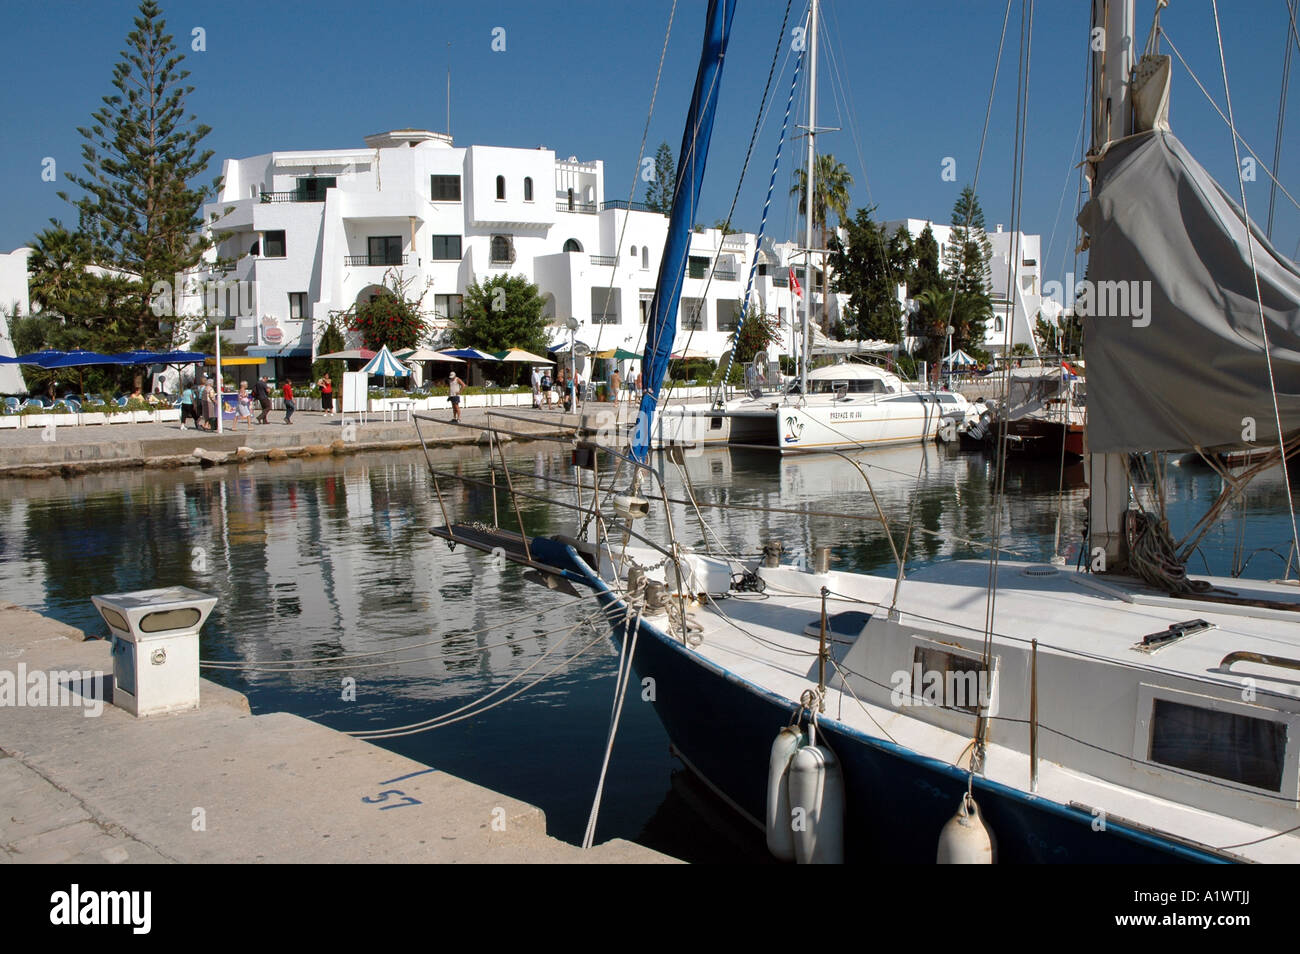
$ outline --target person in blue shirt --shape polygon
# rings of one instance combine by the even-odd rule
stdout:
[[[180,398],[181,411],[180,422],[180,429],[186,429],[186,422],[193,412],[194,398],[193,386],[188,384],[182,390]]]

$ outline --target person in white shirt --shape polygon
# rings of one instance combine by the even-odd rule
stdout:
[[[541,372],[539,367],[533,366],[531,374],[531,380],[532,402],[534,410],[541,408]]]

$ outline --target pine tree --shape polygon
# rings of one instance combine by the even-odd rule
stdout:
[[[667,142],[661,142],[657,150],[654,162],[654,180],[646,185],[645,205],[649,210],[666,215],[670,213],[676,189],[676,165],[671,148]]]
[[[990,262],[992,251],[978,198],[972,187],[967,184],[954,204],[952,216],[952,235],[944,255],[944,266],[955,293],[956,300],[953,307],[953,349],[965,348],[969,345],[982,346],[986,322],[992,315]]]
[[[200,143],[212,130],[185,113],[185,100],[194,88],[184,84],[190,73],[179,66],[183,63],[155,0],[143,0],[119,61],[114,68],[112,83],[117,92],[102,98],[103,105],[92,114],[93,125],[77,129],[85,140],[82,149],[84,175],[69,173],[68,178],[85,192],[75,201],[59,193],[79,210],[79,229],[88,237],[93,262],[136,278],[128,331],[139,347],[170,344],[171,321],[150,309],[155,282],[175,282],[175,276],[197,264],[205,250],[222,236],[201,236],[202,205],[220,190],[219,177],[209,186],[191,187],[189,182],[205,170],[213,154],[211,150],[200,151]]]
[[[902,228],[888,235],[884,224],[873,221],[873,208],[857,210],[853,219],[844,221],[847,243],[833,235],[829,241],[829,266],[833,275],[832,290],[850,296],[841,327],[844,333],[861,340],[899,341],[902,315],[897,290],[908,274],[913,253],[912,244]]]
[[[914,264],[907,280],[909,297],[914,299],[927,289],[944,287],[945,283],[941,271],[939,247],[929,222],[925,226],[913,245],[914,253]]]

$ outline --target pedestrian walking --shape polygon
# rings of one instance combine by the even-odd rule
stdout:
[[[549,371],[543,371],[540,380],[540,385],[545,401],[545,407],[549,410],[552,404],[552,382]]]
[[[541,405],[541,385],[542,377],[540,369],[535,365],[531,371],[531,380],[532,402],[534,409],[539,409]]]
[[[203,398],[204,402],[204,411],[207,422],[206,430],[215,431],[217,427],[217,415],[219,411],[217,401],[217,392],[212,382],[208,381],[205,385]]]
[[[326,415],[333,415],[332,381],[328,371],[320,380],[318,385],[321,394],[322,408]]]
[[[180,397],[180,407],[181,411],[180,422],[180,429],[184,430],[187,429],[187,421],[193,414],[194,391],[192,384],[188,384],[183,387]],[[195,414],[195,426],[197,429],[197,417]]]
[[[291,419],[296,408],[295,404],[292,384],[291,380],[286,379],[282,388],[282,395],[284,400],[285,414],[284,424],[291,424]]]
[[[610,375],[610,391],[609,400],[617,404],[620,398],[621,376],[616,365]]]
[[[460,405],[462,386],[461,380],[457,376],[454,371],[449,374],[449,399],[453,412],[453,421],[458,422],[461,420],[460,411]]]
[[[261,376],[254,385],[253,396],[258,402],[260,409],[260,414],[256,421],[257,424],[269,424],[268,417],[272,405],[267,376]]]
[[[235,424],[236,430],[240,422],[245,423],[250,432],[253,425],[251,407],[251,394],[248,389],[247,382],[241,380],[236,403],[236,419]]]

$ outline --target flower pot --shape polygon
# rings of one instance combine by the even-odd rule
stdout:
[[[21,418],[16,415],[4,415],[0,417],[0,429],[10,428],[15,429],[21,427]]]
[[[55,426],[76,426],[79,422],[79,415],[75,413],[61,413],[57,414],[45,415],[47,420],[52,420]]]
[[[155,420],[160,423],[163,422],[176,421],[180,421],[180,408],[176,407],[172,408],[166,408],[158,409],[155,413]]]
[[[144,410],[142,411],[133,411],[129,413],[135,423],[156,423],[155,411]]]
[[[89,425],[106,424],[108,415],[102,412],[83,412],[77,415],[81,425]]]
[[[110,424],[118,424],[133,423],[133,412],[124,412],[120,411],[106,415],[107,422]]]

